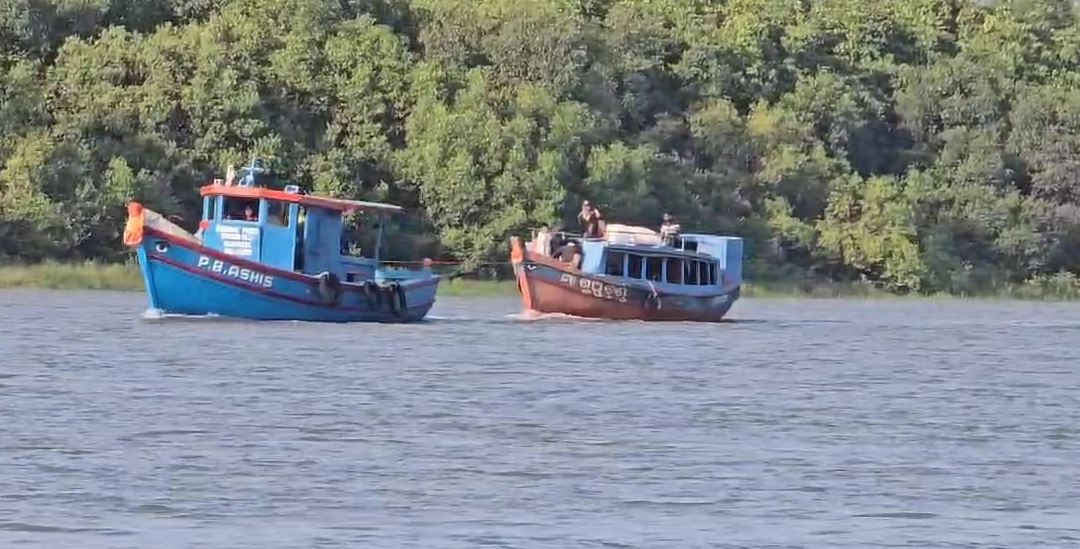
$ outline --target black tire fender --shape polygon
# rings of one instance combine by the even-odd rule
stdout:
[[[379,285],[373,280],[368,279],[363,284],[363,289],[367,303],[369,308],[376,309],[381,305],[382,297]]]
[[[404,290],[399,283],[393,282],[387,286],[390,309],[395,316],[402,316],[407,309],[407,299]]]
[[[335,305],[339,303],[342,291],[340,279],[335,273],[323,272],[318,277],[318,292],[320,297],[325,303]]]

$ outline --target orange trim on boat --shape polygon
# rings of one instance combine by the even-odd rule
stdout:
[[[298,194],[260,187],[244,187],[229,185],[214,184],[201,187],[200,192],[201,196],[220,196],[255,199],[267,199],[339,211],[348,213],[363,210],[371,210],[389,212],[405,212],[404,208],[395,205],[372,202],[357,201]]]
[[[143,239],[144,217],[144,210],[142,205],[137,202],[131,202],[128,206],[128,216],[123,235],[123,242],[126,246],[135,247],[139,245]]]

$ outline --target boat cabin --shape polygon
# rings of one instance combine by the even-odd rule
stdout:
[[[260,185],[263,168],[254,163],[242,170],[242,176],[238,182],[215,180],[213,184],[202,187],[203,211],[198,233],[204,245],[226,254],[279,269],[313,275],[329,271],[345,282],[361,281],[374,278],[379,261],[384,215],[404,211],[400,207],[388,204],[334,199],[302,194],[296,185],[289,185],[280,191]],[[355,251],[344,236],[343,214],[356,212],[374,222],[365,224],[375,233],[368,248]]]
[[[608,224],[603,238],[580,240],[582,255],[580,268],[582,272],[599,276],[641,281],[646,283],[684,287],[709,286],[726,286],[741,283],[742,273],[742,238],[702,234],[681,234],[672,245],[664,245],[658,233],[647,228]]]

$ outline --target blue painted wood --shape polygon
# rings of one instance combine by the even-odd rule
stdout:
[[[659,245],[611,243],[601,239],[587,239],[582,241],[583,256],[580,272],[633,285],[644,285],[673,295],[699,296],[716,294],[718,289],[728,289],[740,287],[742,282],[742,266],[743,240],[737,237],[697,234],[682,235],[682,247]],[[694,265],[707,264],[711,270],[708,283],[688,283],[685,269],[687,263]],[[622,264],[622,275],[611,274],[608,267],[613,264],[612,257]],[[651,276],[650,259],[660,262],[658,276]],[[669,272],[669,268],[680,263],[685,268],[681,276]],[[643,258],[631,272],[631,255]],[[696,249],[687,250],[687,244]],[[695,280],[703,280],[699,275]]]
[[[343,252],[341,211],[261,197],[206,196],[204,200],[202,221],[197,238],[177,236],[175,227],[167,228],[144,224],[142,240],[135,247],[151,307],[167,313],[194,315],[218,315],[259,320],[272,320],[409,322],[423,319],[434,303],[439,279],[429,268],[410,270],[383,270],[374,258],[352,257]],[[263,169],[255,162],[244,170],[238,186],[258,186]],[[250,203],[258,219],[243,220],[243,207]]]
[[[421,320],[434,304],[439,278],[414,273],[411,278],[385,278],[373,281],[379,289],[373,292],[366,291],[364,283],[342,283],[340,293],[321,291],[319,277],[275,269],[229,256],[149,229],[137,251],[151,307],[168,313],[191,315],[217,315],[258,320],[294,320],[340,322],[368,321],[383,322],[407,322]],[[391,290],[395,281],[404,295],[404,309],[400,297]]]

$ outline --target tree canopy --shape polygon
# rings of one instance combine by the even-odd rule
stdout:
[[[396,255],[437,255],[472,261],[503,260],[508,237],[545,224],[571,223],[582,198],[596,203],[611,221],[657,225],[663,211],[676,215],[684,228],[744,236],[750,277],[798,277],[869,281],[896,291],[972,292],[1010,282],[1080,274],[1080,14],[1072,0],[436,0],[2,0],[0,12],[0,260],[122,260],[128,252],[120,244],[126,202],[135,198],[192,226],[199,212],[197,188],[232,164],[263,156],[284,177],[320,194],[399,203],[414,212],[392,234]]]

